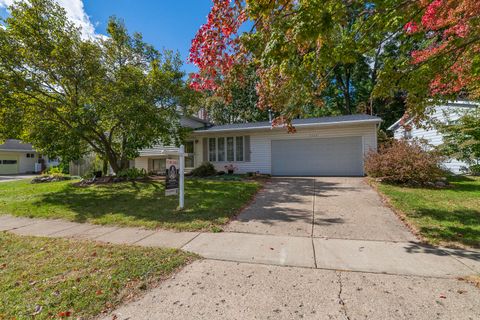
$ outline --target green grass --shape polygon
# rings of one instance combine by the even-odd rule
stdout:
[[[453,187],[445,189],[406,187],[384,184],[378,185],[380,191],[391,199],[392,205],[404,213],[407,221],[413,225],[426,240],[433,244],[437,244],[453,246],[461,246],[480,247],[480,177],[451,177],[450,181]]]
[[[74,318],[89,318],[129,300],[138,294],[153,286],[187,263],[193,260],[195,256],[173,249],[146,248],[97,244],[89,242],[76,242],[58,239],[26,237],[0,232],[0,319],[46,319],[63,317],[69,315]]]
[[[130,182],[84,187],[75,187],[72,181],[56,182],[40,184],[31,184],[26,180],[0,184],[0,214],[42,218],[59,218],[79,222],[88,222],[98,224],[112,224],[124,226],[134,226],[150,228],[168,228],[182,231],[207,230],[217,230],[250,201],[261,186],[259,182],[229,181],[216,181],[204,179],[187,179],[185,190],[185,209],[181,211],[177,210],[178,202],[178,197],[174,196],[164,197],[164,183],[156,181],[142,182]]]

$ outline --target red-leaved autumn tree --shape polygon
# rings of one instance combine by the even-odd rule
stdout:
[[[234,64],[239,47],[238,29],[247,18],[241,6],[239,1],[221,0],[213,0],[213,6],[207,18],[207,22],[201,26],[192,42],[188,61],[194,64],[199,68],[199,72],[190,74],[190,86],[197,91],[203,91],[208,90],[215,91],[218,87],[219,83],[231,70]]]
[[[430,87],[431,95],[450,95],[462,92],[473,97],[480,97],[480,4],[478,0],[418,0],[425,9],[419,20],[407,23],[404,29],[409,34],[423,34],[423,47],[412,52],[412,63],[417,65],[432,64],[432,70],[436,71],[432,76]]]
[[[273,124],[290,124],[290,119],[307,116],[305,106],[322,107],[331,106],[332,96],[339,99],[335,111],[349,114],[369,109],[374,113],[375,98],[381,103],[398,93],[407,94],[406,102],[413,114],[423,114],[432,97],[446,98],[451,95],[468,93],[472,96],[480,96],[480,7],[477,0],[364,0],[350,1],[328,0],[213,0],[213,6],[206,22],[200,29],[192,42],[189,60],[200,70],[190,76],[191,88],[226,97],[224,88],[233,83],[241,83],[243,69],[249,64],[256,72],[256,105],[263,110],[272,110],[277,117]],[[239,29],[249,19],[252,24],[251,31],[240,35]],[[361,96],[364,100],[353,100],[356,95]]]
[[[192,42],[189,60],[200,69],[189,77],[192,89],[226,97],[228,90],[223,90],[231,83],[240,83],[247,65],[254,69],[257,77],[256,90],[258,108],[272,110],[277,116],[273,124],[289,124],[292,118],[308,116],[308,109],[330,105],[332,113],[355,113],[360,103],[372,105],[372,89],[376,84],[377,74],[382,65],[383,49],[387,43],[392,43],[405,23],[412,18],[403,12],[411,12],[415,5],[415,0],[368,0],[354,1],[322,0],[231,0],[213,0],[213,6],[205,24],[201,26]],[[240,27],[248,18],[252,25],[249,32],[239,34]],[[365,100],[356,99],[357,94]],[[374,67],[368,71],[369,63]]]

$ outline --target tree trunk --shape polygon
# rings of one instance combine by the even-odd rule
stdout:
[[[350,89],[350,66],[346,66],[345,69],[345,89],[344,91],[345,103],[348,114],[352,114],[351,96]]]
[[[116,155],[112,153],[107,151],[105,155],[106,155],[108,162],[110,165],[114,173],[117,174],[122,168],[120,167],[117,159],[118,159]]]
[[[344,66],[341,68],[337,68],[335,72],[335,76],[337,83],[337,85],[343,94],[344,105],[343,108],[345,114],[350,114],[352,113],[350,86],[350,71],[349,66]],[[345,79],[342,77],[345,76]]]
[[[103,169],[102,167],[103,174],[105,177],[108,173],[108,167],[109,163],[106,156],[104,156],[102,160],[103,160]]]

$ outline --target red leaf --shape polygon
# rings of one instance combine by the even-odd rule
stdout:
[[[60,312],[56,315],[59,317],[70,317],[72,313],[71,311],[62,311],[64,312]]]

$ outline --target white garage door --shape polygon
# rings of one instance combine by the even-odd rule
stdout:
[[[0,154],[0,174],[17,174],[18,172],[18,157],[13,155],[5,154]]]
[[[363,156],[362,137],[340,137],[338,138],[302,139],[280,140],[272,140],[272,175],[295,176],[359,176],[363,175]]]

